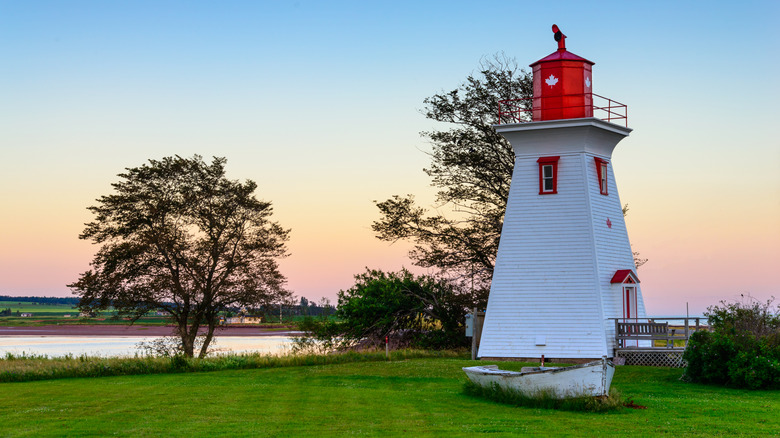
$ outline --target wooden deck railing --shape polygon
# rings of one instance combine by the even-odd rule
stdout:
[[[684,349],[691,334],[696,331],[702,329],[701,323],[702,317],[666,317],[662,318],[614,318],[616,347],[620,349]],[[670,323],[670,321],[680,321],[677,323]]]

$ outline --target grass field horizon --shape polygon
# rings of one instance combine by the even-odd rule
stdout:
[[[116,312],[112,310],[108,310],[91,317],[81,317],[77,307],[67,304],[39,303],[24,301],[6,301],[0,301],[0,311],[10,308],[12,315],[8,316],[0,316],[0,326],[9,327],[19,326],[62,325],[80,324],[95,325],[126,325],[130,324],[129,318],[113,318]],[[170,317],[151,312],[133,323],[137,325],[170,325],[174,323]],[[266,322],[253,325],[266,326],[287,326],[304,317],[285,315],[282,324],[278,319],[278,315],[271,314]],[[30,313],[33,315],[28,317],[17,316],[17,313]],[[246,327],[253,324],[240,324]]]
[[[0,401],[0,436],[118,435],[123,436],[329,436],[355,435],[468,436],[487,434],[494,436],[553,435],[557,436],[628,435],[642,436],[668,434],[692,436],[736,435],[773,436],[780,430],[780,391],[748,391],[680,382],[681,369],[619,366],[612,385],[626,398],[648,408],[642,410],[626,409],[605,413],[571,412],[508,406],[464,394],[465,377],[460,368],[474,364],[473,360],[446,358],[428,358],[381,362],[363,362],[246,370],[68,379],[0,384],[5,396]],[[506,362],[502,367],[513,368],[523,364]]]
[[[0,310],[10,309],[13,315],[0,317],[0,326],[30,326],[64,324],[129,324],[128,319],[113,319],[114,311],[105,312],[96,317],[80,317],[80,312],[77,307],[68,304],[40,303],[21,301],[0,301]],[[140,325],[161,325],[170,321],[164,316],[150,315],[142,318],[134,324]],[[33,315],[28,317],[17,316],[17,313],[29,313]]]

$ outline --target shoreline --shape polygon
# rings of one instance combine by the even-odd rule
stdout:
[[[121,336],[132,337],[148,337],[169,336],[174,334],[175,326],[147,326],[125,325],[69,325],[19,326],[12,326],[0,327],[0,337],[17,336],[81,336],[90,337],[109,336],[114,337]],[[230,326],[217,328],[214,335],[219,337],[230,336],[290,336],[302,333],[294,330],[279,330],[257,327],[243,327]],[[201,329],[199,333],[205,333],[206,329]]]

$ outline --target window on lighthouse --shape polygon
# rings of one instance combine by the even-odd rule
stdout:
[[[595,158],[600,191],[601,195],[608,195],[608,181],[607,177],[608,173],[608,162],[600,158],[596,157]]]
[[[553,191],[554,186],[553,173],[553,165],[542,165],[543,173],[543,192],[549,192]]]
[[[553,194],[557,193],[557,168],[559,157],[555,156],[556,157],[543,157],[538,159],[539,169],[540,194]]]

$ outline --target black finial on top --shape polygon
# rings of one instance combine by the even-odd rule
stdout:
[[[558,50],[566,50],[565,43],[566,36],[561,32],[557,25],[553,24],[552,26],[552,30],[554,33],[554,38],[558,43]]]

